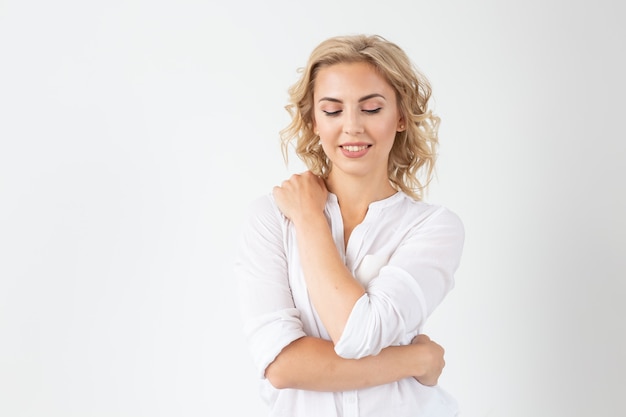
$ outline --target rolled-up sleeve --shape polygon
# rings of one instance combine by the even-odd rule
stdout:
[[[244,326],[244,332],[253,361],[259,372],[260,377],[264,377],[267,366],[271,364],[285,346],[304,335],[299,312],[295,307],[288,280],[287,263],[283,241],[282,218],[271,197],[267,196],[256,201],[250,206],[246,220],[242,224],[238,249],[235,259],[234,271],[237,279],[240,308]]]
[[[366,356],[378,354],[383,348],[401,343],[408,334],[417,333],[428,317],[454,286],[454,275],[459,265],[465,237],[463,224],[457,215],[445,208],[440,208],[427,221],[414,227],[403,239],[385,266],[380,269],[378,276],[371,280],[366,288],[366,293],[356,303],[349,317],[341,337],[334,347],[339,356],[356,359]]]

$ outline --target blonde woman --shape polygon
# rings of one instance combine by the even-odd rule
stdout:
[[[432,91],[427,80],[418,72],[401,48],[381,37],[360,35],[328,38],[314,49],[298,81],[289,89],[291,123],[282,133],[284,156],[292,143],[309,170],[293,176],[253,203],[242,229],[241,243],[236,265],[245,331],[261,379],[262,395],[270,408],[269,416],[395,416],[456,416],[456,401],[436,383],[445,364],[443,348],[420,332],[424,323],[454,285],[454,274],[460,262],[465,232],[460,218],[448,209],[423,202],[423,193],[433,173],[438,142],[438,119],[427,106]]]

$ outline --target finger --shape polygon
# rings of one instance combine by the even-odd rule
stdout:
[[[281,188],[286,189],[284,188],[288,188],[297,181],[297,178],[294,178],[293,175],[290,179],[284,180],[281,184]]]

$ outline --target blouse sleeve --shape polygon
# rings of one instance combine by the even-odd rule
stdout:
[[[243,321],[243,329],[253,361],[258,370],[260,377],[264,378],[265,370],[274,360],[285,346],[305,335],[299,313],[294,304],[288,280],[287,263],[283,241],[282,216],[270,195],[256,201],[250,206],[247,217],[243,223],[234,268],[237,280],[241,314]]]
[[[349,317],[341,337],[335,346],[335,350],[339,356],[354,359],[377,354],[385,347],[399,344],[408,333],[418,333],[427,318],[441,302],[454,285],[454,274],[459,265],[464,241],[464,227],[457,215],[444,208],[441,208],[426,222],[410,231],[391,256],[388,263],[380,269],[378,276],[371,280],[366,289],[366,293],[356,303]]]

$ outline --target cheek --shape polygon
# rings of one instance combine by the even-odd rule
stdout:
[[[323,117],[319,119],[319,122],[315,122],[315,126],[317,131],[321,133],[322,132],[332,132],[334,128],[333,120],[329,120],[326,116],[326,118]]]
[[[332,146],[329,142],[330,141],[326,140],[323,139],[324,135],[322,134],[321,133],[320,140],[320,144],[322,148],[326,155],[328,155],[330,150],[331,150]]]
[[[393,120],[379,125],[375,127],[377,137],[381,140],[393,142],[395,138],[397,131],[397,123]]]

